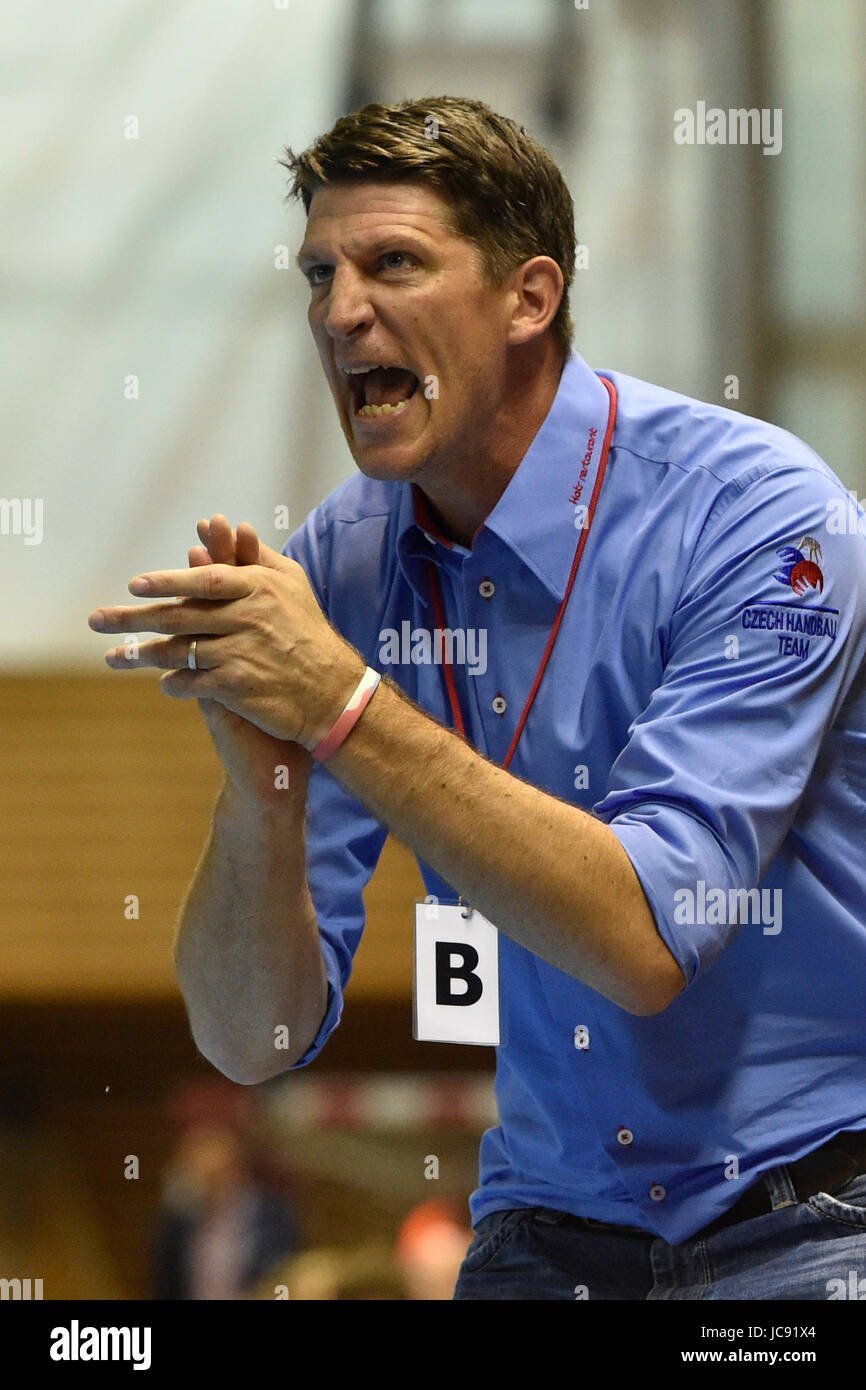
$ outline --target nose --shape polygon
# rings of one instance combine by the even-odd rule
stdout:
[[[361,327],[369,326],[375,315],[362,277],[355,274],[347,267],[340,267],[333,275],[328,288],[322,322],[323,329],[333,338],[348,339]]]

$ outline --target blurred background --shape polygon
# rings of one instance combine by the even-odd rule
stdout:
[[[411,854],[390,841],[367,893],[368,920],[340,1029],[311,1068],[253,1089],[227,1083],[195,1052],[172,971],[171,944],[179,906],[200,854],[221,774],[196,706],[164,699],[151,673],[108,673],[86,617],[97,605],[124,601],[129,577],[151,567],[183,565],[198,517],[222,510],[279,549],[308,511],[354,470],[306,327],[306,285],[291,262],[303,234],[303,209],[287,202],[282,146],[299,149],[363,102],[449,93],[480,98],[529,128],[553,150],[573,193],[580,253],[572,296],[576,348],[593,367],[616,369],[783,424],[808,441],[862,500],[866,422],[866,0],[438,0],[170,0],[157,7],[143,0],[8,0],[0,46],[3,169],[0,523],[0,1020],[0,1278],[40,1280],[46,1298],[447,1298],[469,1236],[466,1200],[475,1183],[479,1135],[494,1119],[491,1051],[412,1042],[412,902],[424,892]],[[676,143],[675,112],[696,106],[781,110],[782,149]]]

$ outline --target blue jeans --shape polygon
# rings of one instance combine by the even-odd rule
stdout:
[[[819,1192],[804,1202],[798,1201],[785,1164],[767,1172],[762,1178],[774,1209],[706,1236],[697,1235],[675,1246],[649,1233],[540,1208],[498,1211],[482,1219],[462,1266],[453,1298],[461,1300],[798,1300],[866,1299],[866,1173],[854,1178],[834,1196]]]

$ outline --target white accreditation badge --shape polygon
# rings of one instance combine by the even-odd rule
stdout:
[[[413,1033],[415,1040],[496,1046],[500,1043],[499,963],[498,931],[485,917],[468,907],[457,905],[442,905],[432,898],[415,904],[415,955]]]

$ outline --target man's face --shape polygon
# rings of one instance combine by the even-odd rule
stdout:
[[[448,227],[447,205],[435,190],[420,184],[368,182],[321,187],[312,198],[304,241],[297,260],[312,286],[308,318],[350,450],[360,470],[372,478],[423,482],[443,479],[466,458],[483,456],[505,391],[506,337],[513,294],[485,282],[477,248]],[[405,371],[346,375],[344,367],[369,368],[376,365]],[[391,403],[393,408],[380,413],[369,406]]]

